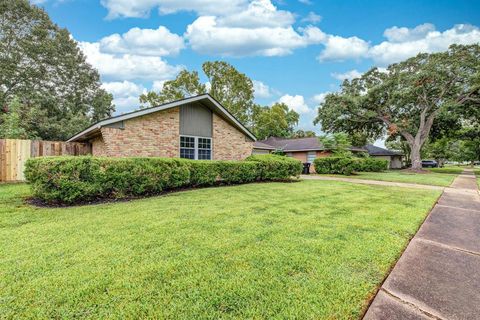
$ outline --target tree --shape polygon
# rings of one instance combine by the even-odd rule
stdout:
[[[228,63],[223,61],[216,61],[212,62],[206,62],[201,66],[211,85],[210,94],[219,101],[239,120],[243,123],[248,125],[251,119],[250,118],[252,112],[254,96],[253,81],[244,74],[241,73]]]
[[[0,137],[11,139],[27,139],[28,137],[27,133],[24,128],[21,127],[20,103],[18,98],[14,98],[3,114],[0,115]]]
[[[428,54],[423,53],[399,63],[390,65],[384,73],[374,67],[359,78],[344,81],[341,88],[341,92],[329,94],[318,110],[318,115],[314,122],[321,123],[323,130],[327,132],[361,132],[373,139],[379,138],[385,134],[391,135],[401,135],[409,145],[412,169],[418,170],[422,168],[420,152],[439,113],[450,107],[457,108],[480,103],[480,45],[463,46],[459,45],[452,45],[447,52]]]
[[[319,137],[319,140],[327,150],[331,150],[337,156],[351,156],[352,154],[349,148],[351,147],[351,141],[349,138],[348,134],[342,132],[338,132],[330,135],[323,135]]]
[[[205,84],[201,84],[198,73],[197,71],[190,72],[186,70],[182,70],[174,80],[170,80],[165,82],[161,91],[158,93],[151,91],[141,95],[139,99],[141,103],[146,104],[150,107],[181,99],[206,93],[207,92]]]
[[[208,93],[222,104],[231,113],[244,124],[250,127],[254,110],[254,92],[252,80],[242,73],[226,62],[220,61],[202,63],[202,68],[210,84],[210,88],[208,91],[205,84],[201,83],[198,72],[181,71],[174,80],[167,81],[160,92],[149,92],[140,96],[140,102],[145,103],[150,106],[154,106],[184,98],[209,92]]]
[[[291,138],[303,138],[312,137],[316,137],[316,133],[314,131],[306,130],[298,129],[300,130],[295,131],[291,136]]]
[[[252,123],[253,125],[252,130],[256,137],[261,140],[270,137],[289,137],[292,135],[294,128],[298,123],[299,118],[299,114],[292,110],[289,110],[288,106],[283,103],[276,103],[270,107],[266,106],[265,107],[255,106],[255,114]]]
[[[98,119],[110,116],[114,109],[112,102],[113,97],[100,87],[101,85],[98,72],[86,63],[84,56],[67,30],[60,28],[51,21],[44,10],[31,4],[26,0],[12,0],[0,2],[0,106],[6,106],[17,96],[20,103],[19,112],[21,116],[19,125],[30,136],[37,136],[44,139],[64,139],[83,128],[84,124],[89,124]]]

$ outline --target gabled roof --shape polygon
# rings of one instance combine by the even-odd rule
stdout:
[[[102,120],[92,125],[86,129],[74,135],[74,136],[67,140],[67,142],[71,142],[79,140],[83,140],[91,136],[102,127],[133,118],[176,107],[193,102],[198,102],[221,115],[231,124],[247,136],[256,142],[256,137],[237,119],[216,100],[208,94],[203,94],[196,96],[187,98],[149,108],[147,108],[116,116]]]
[[[370,156],[395,156],[395,155],[399,156],[404,155],[400,152],[394,151],[386,149],[377,146],[371,145],[373,144],[369,144],[364,147],[366,148]]]

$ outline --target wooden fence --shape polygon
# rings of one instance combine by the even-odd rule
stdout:
[[[91,153],[91,148],[89,144],[84,143],[51,141],[29,140],[5,139],[0,139],[0,182],[13,181],[24,181],[24,173],[23,173],[26,160],[32,157],[70,155],[85,155]]]

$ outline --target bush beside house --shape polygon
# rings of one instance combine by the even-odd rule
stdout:
[[[379,172],[388,169],[388,161],[383,159],[367,158],[339,157],[325,157],[323,158],[318,158],[314,160],[315,169],[316,173],[323,174],[337,174],[350,175],[356,172]]]
[[[63,203],[70,204],[90,201],[98,199],[119,199],[159,193],[163,191],[179,188],[214,185],[218,183],[229,184],[235,184],[262,181],[286,180],[301,173],[302,165],[298,160],[280,156],[268,155],[250,156],[246,161],[201,161],[181,159],[157,158],[109,158],[88,156],[84,157],[50,157],[29,159],[26,164],[25,175],[27,180],[31,185],[34,196],[48,203]]]

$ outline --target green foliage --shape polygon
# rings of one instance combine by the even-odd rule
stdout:
[[[15,130],[25,131],[28,137],[49,140],[64,140],[99,119],[109,116],[114,110],[112,103],[112,96],[102,89],[99,74],[86,61],[76,42],[67,30],[59,27],[52,22],[45,11],[26,0],[0,1],[0,51],[2,55],[0,62],[0,108],[10,104],[17,97],[20,103],[18,110],[19,120]],[[0,114],[9,111],[3,110]]]
[[[296,131],[291,135],[291,138],[301,138],[312,137],[316,137],[316,133],[314,131],[306,130],[302,130],[300,129]]]
[[[338,174],[349,175],[353,174],[358,167],[357,163],[361,160],[359,158],[345,157],[334,156],[328,157],[317,158],[314,160],[315,172],[319,174]]]
[[[314,163],[316,173],[321,174],[337,174],[350,175],[356,172],[379,172],[387,169],[388,165],[388,161],[383,159],[368,158],[359,158],[347,157],[334,156],[330,157],[315,158]]]
[[[287,138],[292,136],[295,127],[298,123],[299,119],[299,114],[292,110],[284,103],[276,103],[271,106],[262,107],[257,105],[254,108],[254,112],[251,123],[253,132],[258,139],[261,140],[271,137],[283,137]]]
[[[279,156],[253,156],[245,161],[198,161],[182,159],[156,158],[107,158],[84,156],[86,157],[49,157],[29,159],[26,164],[25,175],[31,186],[35,196],[47,202],[68,204],[91,201],[103,198],[119,199],[153,194],[177,188],[214,185],[219,182],[226,184],[244,183],[263,180],[286,180],[293,176],[298,176],[301,171],[301,163],[297,160]]]
[[[146,104],[146,107],[151,107],[197,95],[203,94],[207,92],[205,84],[200,83],[198,72],[194,71],[190,72],[186,70],[182,70],[174,80],[166,81],[163,85],[162,91],[158,93],[151,91],[140,95],[139,99],[141,103]]]
[[[467,46],[453,45],[445,52],[426,54],[422,53],[404,61],[389,66],[386,71],[381,71],[376,68],[370,70],[357,79],[343,81],[341,92],[326,95],[325,101],[319,108],[315,123],[320,123],[324,131],[331,132],[363,133],[370,139],[376,139],[386,134],[391,135],[401,135],[409,145],[411,150],[410,154],[413,168],[421,168],[420,150],[427,139],[434,122],[438,120],[438,115],[449,109],[475,108],[480,102],[480,63],[480,46],[476,44]]]
[[[303,168],[302,163],[298,160],[288,157],[278,155],[270,154],[263,155],[254,155],[250,156],[245,160],[256,162],[259,167],[259,174],[260,180],[285,180],[293,176],[298,176],[302,172]]]
[[[18,98],[14,98],[7,108],[7,112],[0,114],[0,138],[15,139],[27,139],[28,135],[25,129],[21,125],[21,120],[20,109],[21,105]]]
[[[333,151],[334,155],[340,157],[346,157],[351,155],[351,151],[349,149],[351,146],[351,142],[348,134],[342,132],[338,132],[330,135],[324,135],[319,137],[320,142],[324,145],[325,149]]]
[[[361,158],[360,161],[357,161],[357,166],[356,171],[363,172],[380,172],[388,169],[388,161],[384,159],[378,159],[371,157],[364,157],[366,158]]]

